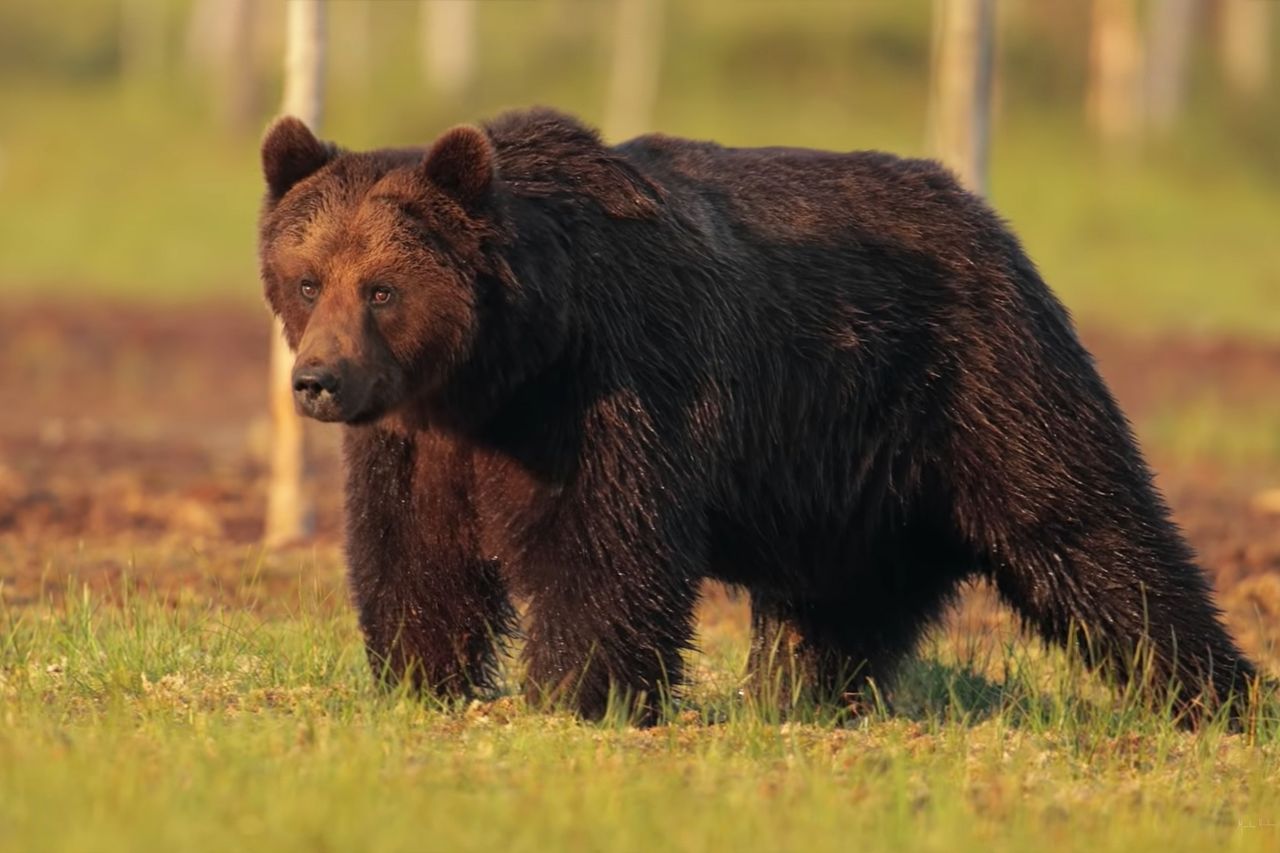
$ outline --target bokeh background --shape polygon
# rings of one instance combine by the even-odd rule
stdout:
[[[261,191],[257,142],[281,101],[285,3],[266,0],[0,0],[0,581],[4,596],[21,601],[64,574],[109,580],[127,571],[180,590],[262,563],[286,582],[302,567],[339,585],[339,479],[334,430],[312,431],[318,522],[308,557],[259,553],[265,488],[268,321],[257,282],[254,224]],[[1182,521],[1235,613],[1237,631],[1259,632],[1257,614],[1280,614],[1280,136],[1279,4],[1266,0],[1096,0],[1066,3],[998,0],[988,193],[1075,316],[1134,424]],[[650,129],[742,146],[779,144],[928,155],[938,3],[817,0],[642,0],[640,18],[622,0],[335,0],[329,3],[323,134],[350,148],[427,143],[446,126],[539,102],[577,113],[614,139]]]
[[[1082,319],[1127,328],[1280,336],[1280,274],[1274,236],[1280,215],[1280,86],[1274,78],[1277,10],[1270,0],[1113,0],[1054,3],[1000,0],[989,196],[1017,229],[1055,288]],[[68,300],[88,295],[169,301],[212,298],[249,303],[257,298],[252,235],[259,190],[256,142],[280,103],[285,3],[268,0],[65,0],[50,4],[4,0],[0,15],[0,277],[6,290]],[[464,0],[335,0],[331,4],[325,133],[348,147],[424,143],[453,122],[478,120],[507,107],[543,103],[565,108],[619,136],[652,129],[739,145],[788,144],[840,149],[879,148],[917,156],[927,152],[933,3],[862,0],[667,0],[658,11],[658,32],[644,47],[657,71],[652,101],[620,121],[610,117],[610,96],[619,43],[645,38],[641,31],[617,32],[618,4],[609,0],[479,0],[470,26],[445,39],[470,43],[462,71],[432,70],[432,28],[434,7],[465,5]],[[1130,127],[1110,136],[1090,122],[1092,30],[1110,7],[1130,8],[1133,70]],[[1164,48],[1170,29],[1181,50]]]

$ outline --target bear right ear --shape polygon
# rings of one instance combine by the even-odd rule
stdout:
[[[278,200],[295,184],[317,171],[332,159],[335,152],[332,146],[320,141],[300,119],[292,116],[283,116],[272,125],[263,141],[261,154],[264,174],[271,198]]]

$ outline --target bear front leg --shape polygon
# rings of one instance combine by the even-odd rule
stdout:
[[[642,584],[619,583],[619,579],[598,578],[593,582],[542,594],[531,603],[529,637],[525,655],[527,670],[526,696],[532,704],[543,707],[569,707],[587,719],[601,719],[613,701],[625,716],[642,724],[654,723],[665,700],[683,683],[683,652],[690,647],[696,587],[684,580],[656,593]]]
[[[496,566],[482,561],[459,562],[409,560],[362,574],[355,582],[360,625],[365,638],[368,659],[375,678],[388,687],[408,683],[413,689],[447,699],[488,694],[496,688],[500,649],[510,633],[515,616]]]
[[[532,578],[526,651],[527,696],[532,704],[548,707],[567,706],[588,719],[600,719],[612,700],[631,718],[643,724],[654,722],[664,699],[680,686],[683,676],[682,653],[691,646],[693,618],[699,587],[686,550],[675,543],[669,531],[630,529],[569,523],[560,528],[570,534],[561,538],[547,564],[555,568],[545,578]]]
[[[514,630],[515,613],[497,563],[480,558],[471,499],[469,459],[446,440],[424,432],[410,437],[368,428],[349,428],[345,447],[348,470],[347,507],[348,526],[347,549],[350,577],[370,664],[377,679],[388,686],[403,683],[444,698],[466,697],[491,691],[496,683],[500,648]]]

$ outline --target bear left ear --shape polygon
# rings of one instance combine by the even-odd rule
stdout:
[[[494,178],[493,149],[488,139],[481,129],[470,126],[458,126],[447,131],[435,142],[422,164],[421,172],[431,183],[466,207],[473,207],[487,195]]]
[[[278,200],[295,184],[319,170],[334,156],[335,149],[317,139],[304,122],[294,116],[284,116],[276,121],[269,130],[262,144],[262,160],[264,175],[272,200]]]

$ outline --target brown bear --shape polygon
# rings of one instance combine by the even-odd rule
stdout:
[[[452,697],[492,688],[502,643],[518,629],[512,596],[526,599],[527,694],[598,717],[615,694],[645,712],[680,681],[701,582],[712,577],[749,593],[754,625],[752,672],[764,679],[779,648],[821,698],[849,698],[872,678],[882,681],[968,577],[984,576],[1043,638],[1080,645],[1087,657],[1123,682],[1142,674],[1152,695],[1188,711],[1244,693],[1255,673],[1221,625],[1208,585],[1155,488],[1128,426],[1060,305],[1003,221],[937,163],[871,152],[839,153],[791,148],[737,149],[654,134],[611,147],[571,116],[534,109],[447,131],[431,147],[349,152],[317,140],[299,120],[279,119],[262,145],[267,192],[259,226],[265,294],[297,354],[293,385],[303,414],[345,424],[347,561],[371,664],[382,677]]]

